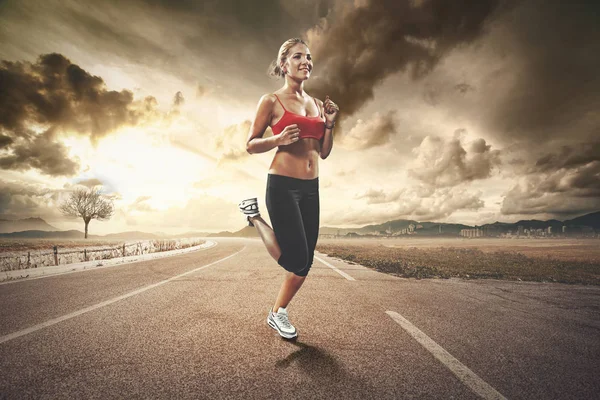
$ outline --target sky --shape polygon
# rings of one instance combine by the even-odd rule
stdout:
[[[597,2],[490,0],[271,0],[244,2],[233,0],[194,1],[190,0],[63,1],[0,0],[0,219],[39,217],[60,230],[83,229],[83,220],[62,215],[57,207],[78,187],[99,187],[116,205],[111,220],[90,222],[91,235],[135,231],[170,233],[236,231],[247,225],[236,204],[247,197],[258,197],[262,215],[269,221],[264,199],[268,169],[276,151],[250,155],[244,148],[260,97],[283,87],[283,80],[267,76],[267,70],[284,41],[297,36],[307,42],[315,66],[304,90],[322,101],[327,94],[340,108],[331,155],[319,163],[321,226],[350,228],[400,219],[478,225],[527,219],[567,219],[600,210],[600,9]]]

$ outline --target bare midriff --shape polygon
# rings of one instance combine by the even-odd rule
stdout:
[[[318,163],[320,148],[320,143],[317,139],[309,138],[303,138],[291,144],[283,146],[279,146],[268,171],[271,174],[283,175],[300,179],[313,179],[318,177]]]

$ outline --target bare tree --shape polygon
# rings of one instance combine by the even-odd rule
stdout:
[[[82,217],[85,223],[85,239],[88,235],[88,227],[89,223],[92,219],[107,220],[113,215],[114,209],[114,205],[111,199],[103,197],[100,193],[100,188],[94,188],[90,189],[77,189],[71,193],[68,199],[59,206],[60,211],[67,216]]]

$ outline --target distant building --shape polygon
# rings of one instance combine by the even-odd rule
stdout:
[[[459,233],[461,237],[480,237],[484,236],[483,234],[483,230],[478,228],[473,228],[471,229],[461,229]]]
[[[484,236],[498,236],[499,232],[500,233],[498,228],[494,226],[484,226],[483,228]]]
[[[564,235],[567,231],[567,227],[568,226],[564,225],[562,227],[562,232]]]
[[[519,224],[517,231],[517,235],[524,235],[524,227],[520,225]]]
[[[547,233],[550,234],[552,233],[552,226],[548,226],[547,229]]]

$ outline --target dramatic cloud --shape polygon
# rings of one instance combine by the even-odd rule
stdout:
[[[365,0],[354,6],[341,6],[331,19],[324,19],[320,26],[308,32],[307,36],[315,62],[314,77],[307,85],[313,94],[322,99],[328,95],[339,104],[343,113],[350,115],[360,109],[363,104],[373,98],[373,88],[393,73],[408,70],[415,79],[426,75],[446,53],[461,44],[468,43],[481,35],[485,25],[500,1],[495,0],[469,0],[459,1],[433,0],[419,2]]]
[[[412,151],[417,157],[411,169],[408,170],[410,176],[414,177],[427,184],[436,187],[442,187],[453,186],[478,179],[485,179],[491,175],[492,168],[500,164],[499,151],[491,150],[491,146],[486,144],[485,140],[480,138],[470,143],[466,151],[460,139],[456,134],[454,138],[446,139],[438,137],[427,136],[417,148]],[[457,134],[461,134],[460,129]]]
[[[539,158],[529,172],[547,172],[555,170],[577,168],[600,160],[600,142],[592,142],[590,143],[581,143],[570,145],[562,145],[559,150],[545,155]]]
[[[0,218],[14,219],[34,217],[38,217],[45,218],[57,216],[58,212],[53,210],[47,206],[48,202],[58,198],[57,191],[51,190],[44,187],[42,185],[18,182],[11,182],[0,180]]]
[[[59,135],[70,134],[89,137],[93,145],[102,137],[122,126],[129,125],[139,125],[159,116],[156,99],[150,96],[141,101],[134,101],[132,92],[125,90],[119,92],[107,90],[101,77],[91,75],[62,55],[55,53],[40,56],[36,63],[0,61],[0,148],[5,154],[0,153],[0,168],[18,170],[36,169],[45,174],[53,176],[70,176],[77,173],[79,166],[79,160],[70,160],[67,148],[59,140]],[[183,102],[183,97],[175,97],[175,108]],[[43,128],[43,133],[36,133],[32,128]]]
[[[570,146],[564,145],[557,152],[543,155],[533,164],[524,168],[526,175],[518,179],[516,184],[507,192],[503,202],[501,212],[506,215],[556,214],[571,217],[600,209],[600,142],[574,144]]]
[[[71,160],[68,156],[68,150],[62,143],[54,141],[54,134],[52,130],[48,130],[41,134],[36,135],[35,133],[29,130],[20,130],[19,135],[11,143],[12,154],[6,155],[0,155],[0,168],[4,169],[21,170],[37,169],[42,173],[52,176],[71,176],[77,173],[79,166],[79,160]]]
[[[359,119],[356,124],[346,135],[342,136],[338,142],[339,145],[350,150],[365,150],[369,148],[386,144],[390,141],[390,137],[396,133],[395,130],[396,129],[394,119],[395,112],[391,111],[384,115],[377,112],[370,119],[366,121]]]
[[[485,203],[480,199],[482,192],[471,193],[464,189],[450,188],[433,189],[420,187],[413,187],[405,189],[394,190],[389,193],[379,190],[370,190],[356,198],[366,199],[370,207],[366,209],[349,207],[328,212],[324,216],[328,224],[335,225],[358,225],[393,219],[413,219],[419,221],[431,221],[444,219],[459,210],[477,210],[483,207]]]
[[[82,135],[89,134],[92,142],[123,125],[135,125],[154,111],[155,99],[148,98],[141,102],[134,102],[132,92],[127,90],[118,91],[109,91],[100,77],[91,75],[62,55],[54,53],[40,56],[37,63],[1,61],[0,66],[0,126],[10,133],[23,128],[28,124],[48,125],[55,130],[67,130]]]
[[[5,182],[32,182],[66,191],[74,185],[93,186],[102,183],[121,197],[115,218],[104,225],[106,233],[135,224],[137,229],[181,231],[193,214],[197,228],[203,229],[205,209],[210,210],[213,230],[234,229],[242,224],[236,209],[239,193],[264,192],[264,175],[275,151],[249,156],[244,146],[259,96],[277,90],[284,82],[269,79],[265,71],[283,42],[290,37],[304,37],[312,53],[315,68],[304,89],[322,101],[327,94],[341,106],[332,155],[320,165],[323,224],[367,224],[400,218],[451,220],[485,223],[506,215],[508,219],[570,217],[599,209],[600,99],[600,31],[597,24],[598,2],[547,2],[540,0],[314,0],[241,2],[237,0],[208,1],[168,0],[91,1],[87,0],[5,0],[0,8],[0,67],[0,178]],[[0,212],[14,216],[39,216],[65,222],[52,211],[61,192],[52,189],[49,197],[17,194],[0,185]]]
[[[568,134],[583,139],[590,139],[599,134],[600,116],[600,75],[600,31],[598,27],[598,16],[600,12],[600,3],[588,1],[582,2],[549,2],[536,0],[522,2],[507,15],[504,29],[499,29],[497,41],[500,46],[509,49],[517,67],[514,73],[515,79],[511,82],[506,95],[497,106],[489,124],[510,138],[537,141]]]

